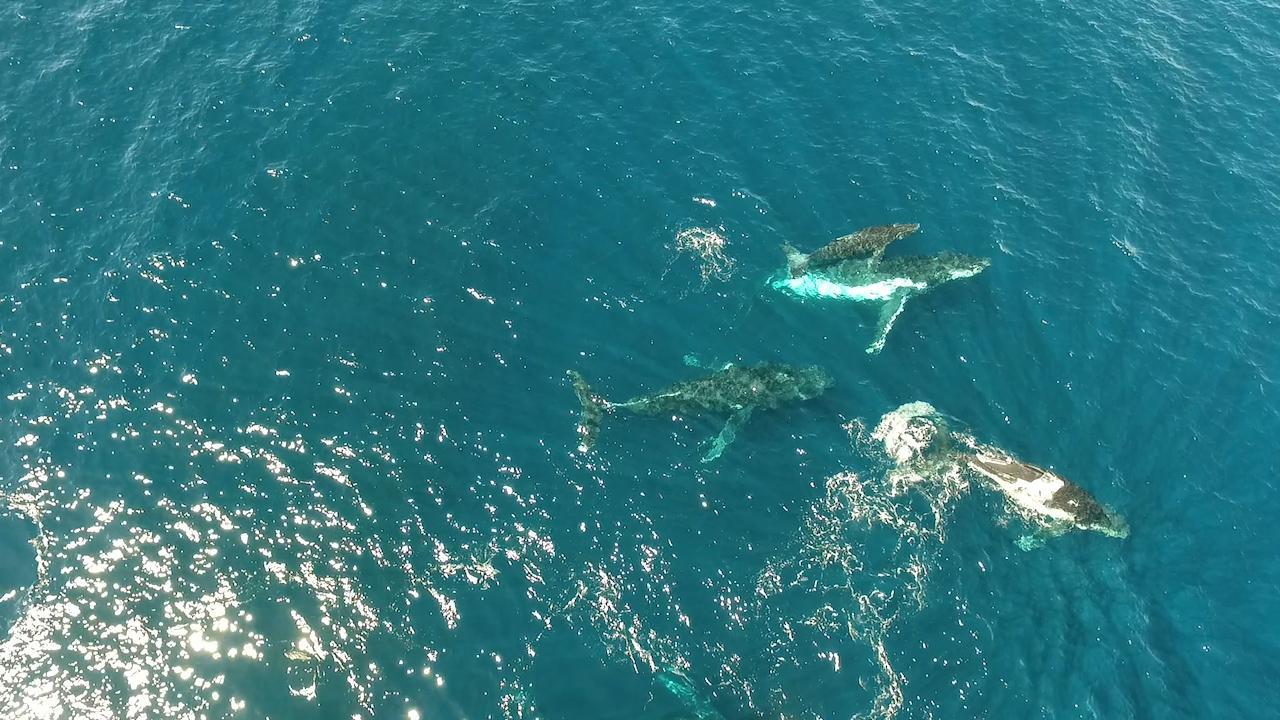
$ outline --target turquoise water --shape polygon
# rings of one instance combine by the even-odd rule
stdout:
[[[990,717],[1091,718],[1271,717],[1278,702],[1276,471],[1280,198],[1280,19],[1272,6],[1240,3],[1019,3],[543,4],[18,2],[0,11],[0,629],[0,708],[13,717],[707,718]],[[979,437],[1071,478],[1128,519],[1128,539],[1070,532],[1026,553],[1015,542],[1025,530],[993,493],[942,482],[899,488],[864,436],[888,410],[921,399],[964,421]],[[892,222],[922,225],[890,253],[958,252],[992,258],[987,271],[911,300],[878,356],[864,354],[876,319],[857,308],[797,303],[765,289],[788,241],[807,251],[861,226]],[[593,455],[575,454],[578,405],[564,372],[575,367],[609,398],[626,398],[694,375],[686,354],[705,363],[774,361],[825,366],[836,383],[820,400],[756,415],[717,463],[698,462],[715,420],[609,417]]]

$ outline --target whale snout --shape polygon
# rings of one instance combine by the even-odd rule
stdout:
[[[834,380],[826,370],[818,366],[810,366],[794,370],[791,380],[794,384],[794,391],[799,398],[807,400],[820,396],[833,386]]]
[[[1075,525],[1082,530],[1094,531],[1112,538],[1124,539],[1129,536],[1130,529],[1126,520],[1118,513],[1109,507],[1095,501],[1092,507],[1085,512],[1078,514],[1074,519]]]
[[[1121,516],[1108,509],[1106,513],[1107,516],[1104,521],[1090,528],[1110,537],[1121,539],[1125,539],[1129,536],[1130,530],[1128,523]]]
[[[965,256],[960,259],[951,273],[956,277],[971,277],[980,273],[991,266],[990,258]]]

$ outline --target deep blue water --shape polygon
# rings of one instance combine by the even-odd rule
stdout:
[[[660,718],[677,712],[727,718],[1142,718],[1271,717],[1280,701],[1277,457],[1280,338],[1280,8],[1266,3],[743,3],[160,3],[15,1],[0,11],[0,709],[12,717]],[[953,497],[885,495],[884,466],[850,437],[901,403],[928,400],[989,441],[1068,476],[1128,518],[1127,540],[1074,531],[1025,553],[1003,501],[977,487]],[[810,249],[861,226],[918,221],[921,231],[890,252],[962,252],[992,258],[990,270],[912,300],[878,356],[864,354],[873,322],[855,308],[797,303],[765,291],[785,241]],[[837,384],[818,401],[755,416],[717,463],[697,460],[718,424],[705,418],[609,418],[592,455],[575,454],[577,405],[564,371],[578,368],[602,394],[622,399],[696,375],[687,354],[707,363],[772,361],[823,365]],[[678,248],[677,233],[696,226],[717,232],[730,268],[704,280],[702,258]],[[675,668],[697,688],[693,704],[664,691],[658,673]]]

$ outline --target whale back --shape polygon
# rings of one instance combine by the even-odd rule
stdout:
[[[1078,485],[1050,471],[1021,461],[989,448],[982,448],[968,460],[970,468],[992,481],[1003,494],[1019,506],[1036,514],[1056,520],[1066,521],[1079,528],[1098,531],[1114,537],[1127,537],[1128,529],[1124,521]]]
[[[807,267],[813,269],[824,267],[850,259],[879,257],[890,244],[917,232],[919,224],[891,224],[868,227],[838,238],[808,256]]]
[[[953,253],[941,253],[937,255],[925,256],[904,256],[884,259],[875,267],[878,272],[890,276],[904,278],[931,286],[957,279],[971,277],[980,273],[990,265],[990,259],[973,256]]]
[[[634,411],[650,414],[688,414],[707,413],[730,414],[747,407],[766,409],[774,408],[786,403],[811,399],[823,393],[832,383],[831,376],[817,366],[799,367],[773,363],[763,363],[751,366],[730,365],[707,376],[681,382],[659,392],[633,400],[620,406]]]

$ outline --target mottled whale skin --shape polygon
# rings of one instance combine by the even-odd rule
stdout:
[[[567,371],[582,408],[579,426],[580,452],[588,452],[593,446],[605,413],[621,410],[650,415],[691,415],[712,414],[729,416],[726,424],[703,458],[704,462],[717,458],[736,437],[736,433],[755,410],[770,410],[785,404],[813,399],[825,392],[832,384],[832,378],[824,369],[815,366],[799,367],[775,363],[763,363],[749,366],[729,364],[702,377],[681,382],[661,391],[624,402],[612,402],[594,393],[583,376],[574,370]]]
[[[990,265],[989,259],[957,254],[945,253],[931,256],[911,256],[864,260],[848,260],[796,277],[785,271],[770,279],[769,285],[775,290],[800,299],[880,303],[880,313],[873,339],[866,351],[872,355],[882,350],[888,334],[908,300],[947,282],[977,275]]]
[[[967,467],[985,478],[1013,503],[1034,515],[1078,529],[1099,532],[1110,537],[1125,538],[1130,533],[1127,524],[1117,515],[1108,509],[1082,488],[1050,471],[1018,460],[998,449],[987,446],[976,446],[975,451],[966,457]]]
[[[919,224],[891,224],[868,227],[838,238],[816,251],[807,255],[789,245],[784,245],[783,249],[787,256],[789,270],[791,277],[799,277],[812,270],[816,270],[850,259],[879,259],[887,246],[916,232],[919,228]]]
[[[1036,520],[1051,533],[1067,529],[1094,531],[1115,538],[1127,537],[1129,530],[1125,521],[1079,486],[1052,472],[1019,460],[998,448],[980,443],[970,435],[954,430],[950,421],[927,403],[917,402],[904,405],[885,415],[872,437],[883,442],[886,453],[900,466],[922,468],[943,463],[957,465],[982,479],[985,485],[999,492],[1011,503]],[[1018,541],[1025,548],[1034,547],[1038,542],[1031,538]]]

